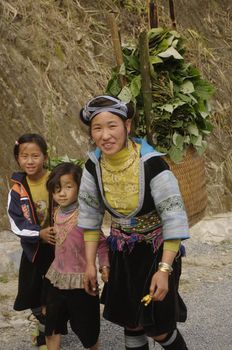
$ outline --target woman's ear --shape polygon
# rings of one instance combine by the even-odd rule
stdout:
[[[131,130],[132,120],[131,119],[127,119],[125,122],[125,126],[127,130],[127,131],[129,135]]]

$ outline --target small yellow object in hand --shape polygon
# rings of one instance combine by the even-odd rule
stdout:
[[[145,307],[146,306],[152,301],[152,299],[151,295],[148,294],[144,296],[141,300],[142,304],[143,302]]]

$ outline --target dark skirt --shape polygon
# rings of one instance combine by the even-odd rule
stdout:
[[[149,291],[152,276],[157,270],[159,261],[161,260],[163,246],[154,254],[152,245],[144,242],[135,243],[134,249],[130,252],[126,250],[122,252],[118,251],[110,251],[110,272],[109,281],[105,286],[102,295],[102,301],[105,305],[103,317],[108,320],[119,325],[134,328],[138,326],[142,326],[146,329],[147,335],[151,331],[152,335],[158,335],[173,330],[176,326],[176,322],[185,322],[187,315],[187,310],[185,305],[178,292],[179,280],[181,273],[181,256],[177,257],[173,264],[173,271],[169,278],[169,291],[163,301],[152,301],[147,307],[140,301]]]
[[[41,302],[43,283],[44,276],[46,273],[54,258],[54,250],[53,246],[46,244],[42,243],[39,248],[35,261],[33,263],[29,261],[25,253],[23,251],[21,258],[19,270],[18,285],[18,291],[16,299],[14,305],[14,309],[18,311],[29,309],[33,309],[41,306]]]

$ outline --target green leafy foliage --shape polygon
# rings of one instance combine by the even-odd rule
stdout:
[[[181,161],[187,148],[192,145],[200,155],[205,151],[207,145],[206,138],[211,132],[213,127],[210,121],[210,100],[214,92],[213,86],[201,77],[199,70],[190,63],[185,62],[184,56],[185,50],[184,40],[177,31],[160,28],[155,28],[148,31],[150,71],[152,96],[152,109],[150,115],[152,140],[155,147],[159,150],[167,153],[174,162]],[[126,102],[133,101],[137,106],[137,114],[135,124],[135,135],[141,137],[147,137],[144,114],[143,97],[141,86],[141,78],[139,60],[139,52],[138,47],[132,47],[124,46],[123,51],[124,63],[120,70],[113,68],[111,78],[108,83],[106,89],[106,93],[118,97]],[[122,88],[120,84],[119,73],[126,77],[127,84]]]
[[[58,165],[65,162],[70,162],[78,165],[82,167],[84,166],[84,160],[80,159],[77,159],[69,158],[68,155],[64,155],[66,156],[61,156],[53,157],[49,158],[48,167],[49,170],[51,170]]]

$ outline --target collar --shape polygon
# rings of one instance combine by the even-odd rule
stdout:
[[[166,153],[161,153],[155,150],[152,146],[148,144],[146,140],[142,138],[132,138],[130,139],[136,143],[141,145],[140,152],[141,157],[143,157],[148,158],[152,156],[164,156],[165,154]],[[90,152],[89,155],[90,159],[95,163],[100,159],[102,151],[98,148],[96,148],[95,151]],[[121,152],[120,150],[119,154]]]

